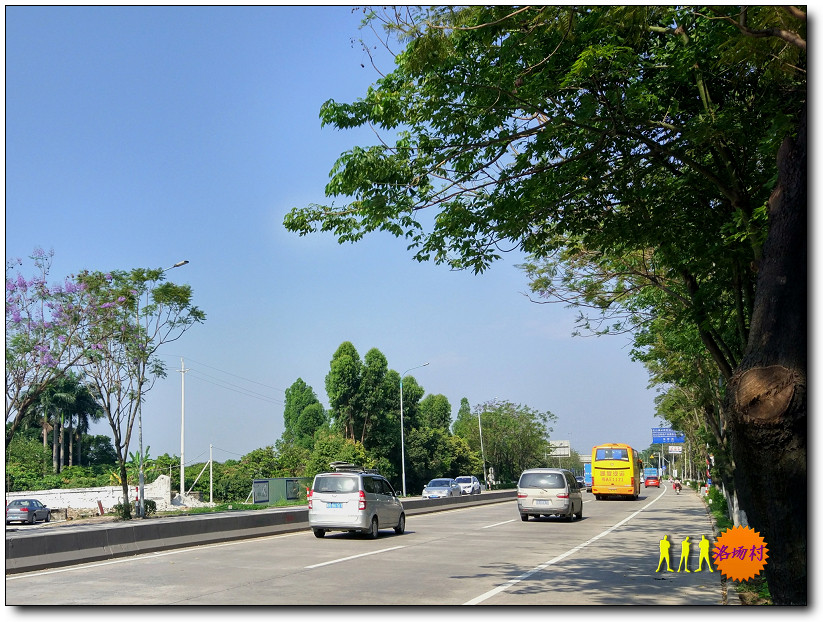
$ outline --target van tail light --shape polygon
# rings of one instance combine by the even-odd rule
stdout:
[[[313,490],[309,490],[307,493],[308,507],[309,510],[311,510],[313,506],[312,501]]]
[[[365,510],[366,508],[366,501],[365,494],[363,490],[360,490],[359,493],[358,510]]]
[[[561,493],[562,494],[557,494],[557,498],[567,499],[569,498],[569,494]]]
[[[527,498],[528,495],[525,493],[518,493],[517,498]]]

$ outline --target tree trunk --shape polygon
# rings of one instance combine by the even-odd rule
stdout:
[[[129,494],[129,488],[127,471],[125,463],[121,459],[120,464],[120,473],[123,496],[124,501],[123,502],[125,513],[123,517],[125,519],[131,519],[131,506]]]
[[[63,468],[66,464],[65,453],[65,436],[64,415],[65,414],[61,413],[59,427],[59,442],[58,465],[58,472],[62,472]]]
[[[749,339],[744,356],[729,383],[726,397],[737,491],[751,527],[763,537],[768,547],[768,559],[764,571],[775,604],[807,605],[807,233],[806,140],[806,111],[804,106],[796,139],[786,138],[778,154],[778,183],[769,200],[770,227],[758,276],[757,289]]]
[[[59,424],[55,415],[55,422],[53,428],[53,442],[52,451],[53,473],[58,473],[58,461],[59,441],[58,432],[59,428]]]
[[[74,438],[73,433],[72,420],[72,416],[69,417],[68,436],[68,442],[69,446],[68,451],[68,466],[73,466],[73,440]]]

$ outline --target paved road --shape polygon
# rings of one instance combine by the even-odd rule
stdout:
[[[677,569],[683,537],[691,536],[690,569],[696,570],[698,557],[697,543],[703,534],[713,540],[712,525],[701,500],[692,491],[677,495],[665,487],[642,490],[639,501],[595,501],[591,494],[585,494],[584,519],[568,523],[551,517],[521,522],[514,501],[409,517],[405,535],[382,530],[377,540],[336,532],[318,540],[308,531],[236,542],[176,550],[54,570],[6,576],[6,605],[105,605],[304,605],[308,604],[367,605],[613,605],[624,604],[721,605],[725,598],[721,572],[655,572],[659,556],[658,542],[665,534],[672,543],[671,563]]]

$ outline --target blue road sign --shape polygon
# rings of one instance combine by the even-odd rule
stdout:
[[[670,428],[652,428],[652,443],[685,443],[685,435],[681,432],[675,431]]]

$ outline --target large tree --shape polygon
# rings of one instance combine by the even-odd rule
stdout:
[[[326,390],[335,427],[342,433],[345,438],[355,440],[354,420],[359,410],[359,392],[362,364],[359,353],[351,342],[346,341],[341,344],[335,352],[330,363],[330,369],[325,379]]]
[[[557,419],[550,411],[542,412],[524,405],[496,399],[476,406],[474,410],[474,418],[482,422],[482,442],[486,463],[494,472],[494,481],[511,482],[516,481],[523,469],[540,466],[544,463],[552,428],[550,424]],[[474,440],[473,447],[479,446],[480,425],[475,430],[474,426],[467,428],[468,438]]]
[[[83,360],[84,369],[100,398],[103,410],[112,431],[124,501],[129,499],[128,488],[127,459],[133,431],[145,395],[154,385],[157,379],[166,376],[166,367],[156,353],[163,345],[178,340],[192,325],[205,321],[205,313],[193,304],[191,286],[165,282],[165,269],[135,269],[131,271],[115,271],[108,273],[83,271],[77,278],[88,292],[105,305],[117,303],[119,312],[108,321],[89,331],[86,351]]]
[[[284,419],[284,431],[282,436],[284,443],[295,443],[306,446],[313,436],[314,432],[323,422],[323,417],[317,417],[318,414],[323,415],[323,410],[315,391],[299,377],[285,392]]]
[[[31,257],[37,272],[31,277],[25,277],[18,269],[24,262],[20,259],[8,260],[6,264],[5,298],[5,375],[6,445],[7,447],[24,418],[31,416],[30,408],[41,399],[42,392],[76,366],[82,366],[90,333],[94,332],[97,339],[106,339],[119,332],[119,327],[111,321],[125,300],[101,300],[92,294],[85,285],[74,278],[66,278],[63,283],[50,284],[48,280],[54,252],[36,248]]]
[[[734,478],[750,523],[770,544],[770,559],[765,571],[776,603],[806,603],[806,499],[779,482],[806,481],[805,12],[791,7],[723,7],[706,11],[687,6],[393,8],[368,14],[366,25],[381,26],[404,47],[395,57],[396,67],[355,103],[326,102],[321,109],[321,122],[341,128],[369,125],[385,132],[378,145],[352,148],[335,162],[326,192],[343,203],[295,208],[285,219],[286,228],[304,234],[318,230],[333,232],[341,241],[355,241],[378,229],[406,239],[416,258],[482,272],[508,248],[518,248],[541,260],[558,255],[580,273],[579,289],[611,293],[598,299],[605,310],[639,288],[655,288],[670,295],[669,316],[693,330],[726,386],[727,434],[735,468]],[[642,320],[641,308],[635,308],[631,319]],[[605,267],[612,277],[597,281]]]

